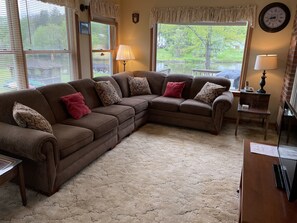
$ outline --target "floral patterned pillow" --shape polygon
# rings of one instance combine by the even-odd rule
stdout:
[[[110,81],[99,81],[95,83],[95,88],[100,99],[103,105],[106,106],[121,102],[122,100],[119,96],[116,90]]]
[[[16,102],[15,101],[13,108],[13,117],[17,124],[21,127],[34,129],[44,131],[53,134],[52,126],[51,125],[43,116],[33,109],[20,103]]]
[[[215,98],[222,94],[225,90],[225,87],[213,83],[207,82],[198,93],[194,98],[194,100],[201,101],[205,103],[210,104],[215,100]]]
[[[147,80],[147,78],[139,77],[129,77],[129,81],[130,95],[132,96],[141,95],[145,95],[152,94],[150,89],[149,84]]]

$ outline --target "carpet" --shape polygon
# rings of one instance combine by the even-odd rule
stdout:
[[[49,222],[85,222],[120,223],[150,223],[154,222],[171,223],[215,223],[219,222],[234,223],[238,221],[239,205],[238,188],[242,163],[243,145],[243,138],[248,138],[255,141],[263,141],[263,129],[256,127],[249,126],[249,128],[240,127],[237,138],[234,134],[234,124],[226,124],[219,135],[213,135],[206,132],[153,124],[147,124],[125,139],[112,150],[100,157],[61,187],[60,191],[49,198],[31,190],[27,190],[28,203],[26,207],[22,207],[18,186],[11,183],[4,184],[0,188],[0,222],[28,222],[32,223]],[[277,137],[273,130],[268,130],[267,142],[276,143]]]

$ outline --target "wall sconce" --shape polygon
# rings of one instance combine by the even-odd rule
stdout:
[[[80,4],[80,9],[82,12],[86,10],[88,10],[89,6],[88,5]]]
[[[140,16],[138,12],[134,12],[133,14],[132,12],[132,20],[134,24],[135,22],[135,24],[139,22],[139,16]]]

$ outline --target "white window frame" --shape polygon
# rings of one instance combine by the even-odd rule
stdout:
[[[107,52],[111,54],[110,62],[112,71],[111,74],[118,72],[118,69],[116,65],[115,55],[116,51],[117,41],[117,32],[118,26],[116,21],[115,20],[115,19],[100,17],[95,17],[90,21],[103,24],[111,26],[115,26],[114,27],[113,29],[109,29],[109,37],[110,49],[93,49],[92,44],[91,35],[90,38],[90,46],[91,70],[91,77],[94,78],[93,69],[93,53],[103,53]],[[91,28],[92,30],[92,25]]]

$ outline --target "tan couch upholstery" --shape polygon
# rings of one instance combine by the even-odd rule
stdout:
[[[23,90],[0,94],[0,152],[23,159],[26,186],[48,195],[55,193],[61,185],[102,154],[112,148],[124,138],[148,121],[205,130],[217,134],[221,130],[224,114],[232,106],[233,96],[229,90],[230,81],[224,78],[206,77],[194,77],[187,75],[167,75],[157,72],[138,71],[121,73],[111,76],[79,80],[66,83],[53,84],[33,90]],[[37,130],[18,127],[12,116],[12,108],[16,101],[32,108],[45,117],[53,127],[53,134]],[[78,120],[71,118],[60,98],[76,92],[81,92],[85,99],[86,103],[92,112]],[[94,87],[95,81],[110,80],[123,101],[118,104],[103,107]],[[226,87],[226,91],[220,96],[216,98],[211,106],[193,99],[207,81],[216,83]],[[128,76],[146,77],[149,83],[152,94],[146,95],[130,96]],[[162,96],[169,81],[186,81],[186,86],[183,92],[183,98],[170,98]]]

